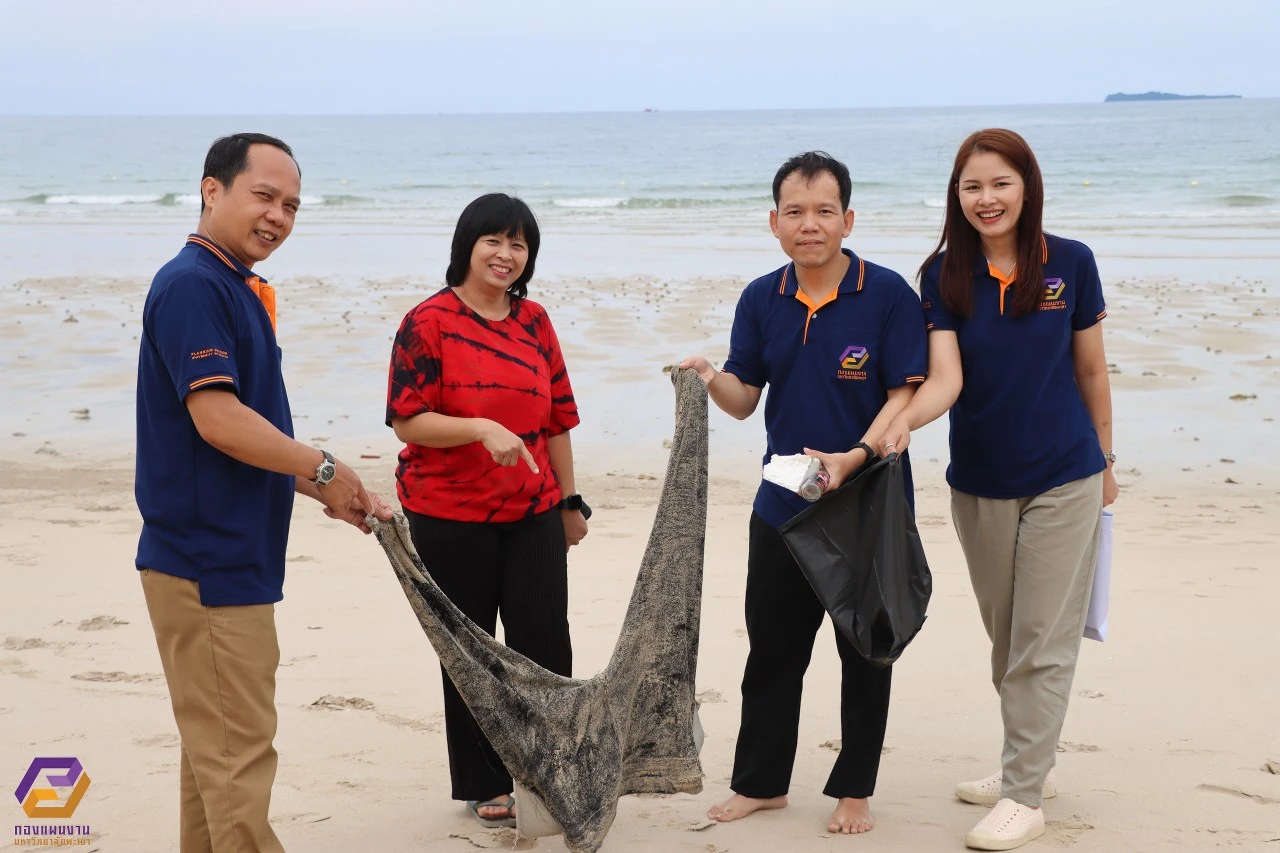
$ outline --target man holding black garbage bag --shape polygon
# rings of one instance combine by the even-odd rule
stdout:
[[[805,152],[785,162],[775,175],[770,225],[790,263],[750,283],[740,296],[733,324],[728,359],[718,373],[703,356],[687,357],[679,366],[696,370],[707,384],[710,397],[724,412],[743,420],[755,411],[765,385],[770,386],[764,413],[767,437],[766,458],[802,453],[819,459],[830,477],[829,490],[837,488],[875,456],[871,448],[926,375],[926,329],[919,298],[901,276],[841,248],[855,221],[850,205],[851,179],[846,166],[823,152]],[[797,743],[802,684],[824,608],[777,529],[809,506],[804,497],[764,480],[754,501],[750,530],[745,611],[750,650],[742,684],[742,714],[729,799],[710,808],[708,816],[724,823],[760,810],[785,807]],[[823,793],[839,800],[827,828],[832,833],[861,833],[873,827],[868,801],[874,790],[889,706],[891,667],[872,665],[837,629],[836,642],[842,664],[841,713],[842,748]],[[907,500],[913,498],[909,461],[902,459]]]

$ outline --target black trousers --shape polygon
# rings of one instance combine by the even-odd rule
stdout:
[[[796,753],[803,678],[810,661],[815,635],[826,613],[777,530],[753,513],[751,517],[745,610],[750,649],[742,684],[742,715],[731,785],[732,791],[751,798],[773,798],[788,793]],[[823,793],[834,798],[864,798],[873,795],[886,728],[891,682],[891,668],[873,665],[860,655],[837,629],[836,642],[842,665],[841,700],[841,750]]]
[[[453,604],[492,636],[500,613],[507,645],[547,669],[561,675],[571,676],[572,654],[568,624],[567,556],[561,513],[554,509],[532,517],[511,523],[475,523],[444,520],[405,511],[414,545],[429,573]],[[447,673],[442,668],[446,735],[454,800],[486,800],[512,791],[512,779],[467,708]]]

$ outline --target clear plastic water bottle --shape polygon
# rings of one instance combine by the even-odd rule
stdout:
[[[830,482],[829,472],[820,464],[816,471],[810,476],[806,478],[797,491],[801,497],[810,502],[815,502],[824,494]]]

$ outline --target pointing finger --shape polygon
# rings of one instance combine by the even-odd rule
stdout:
[[[530,469],[535,474],[540,473],[539,469],[530,452],[527,446],[522,443],[519,449],[520,458],[524,460]]]

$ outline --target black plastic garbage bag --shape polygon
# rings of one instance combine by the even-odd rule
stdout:
[[[933,583],[911,508],[906,499],[902,466],[897,454],[891,454],[861,470],[856,476],[778,528],[788,547],[835,624],[859,653],[872,663],[887,666],[895,661],[923,626]]]

